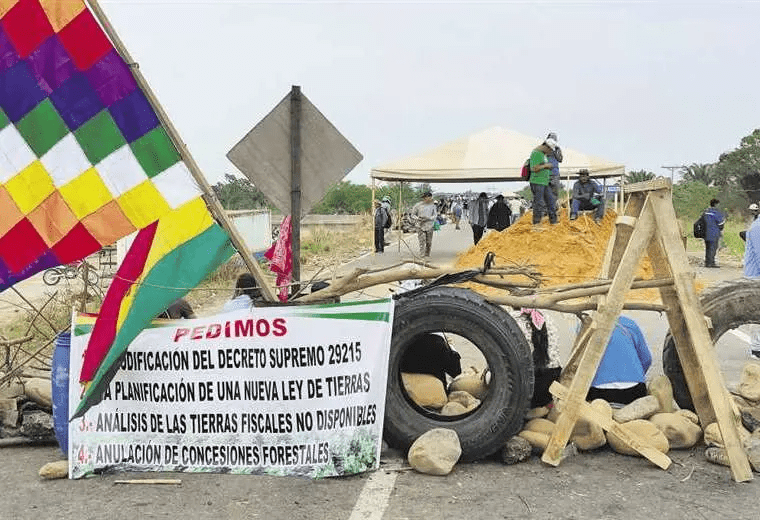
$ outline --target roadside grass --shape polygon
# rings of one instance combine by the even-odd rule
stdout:
[[[740,222],[735,222],[727,219],[723,232],[722,243],[726,248],[721,251],[721,255],[725,255],[729,257],[733,260],[741,262],[743,259],[745,248],[744,243],[739,236],[739,232],[747,229],[746,223]],[[687,252],[697,252],[704,251],[704,241],[693,237],[692,232],[692,222],[681,221],[682,228],[687,235],[687,241],[686,248]]]

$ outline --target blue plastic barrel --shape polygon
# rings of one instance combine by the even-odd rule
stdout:
[[[57,335],[52,361],[52,407],[55,436],[64,455],[68,455],[69,395],[70,332],[62,332]]]

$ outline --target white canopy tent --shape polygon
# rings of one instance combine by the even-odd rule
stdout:
[[[376,167],[371,170],[373,201],[375,197],[375,181],[434,183],[524,181],[520,175],[523,164],[536,146],[542,143],[543,139],[528,136],[500,127],[493,127],[475,134],[455,140],[418,155],[399,160]],[[568,182],[577,176],[577,172],[582,169],[588,170],[591,177],[605,179],[611,177],[622,177],[625,173],[624,165],[564,147],[560,142],[563,158],[559,168],[561,177]],[[401,193],[399,189],[399,210],[402,206]],[[617,191],[615,205],[619,203]]]
[[[373,180],[439,183],[470,181],[481,182],[504,181],[521,181],[520,172],[523,164],[535,147],[541,143],[543,139],[526,136],[515,131],[498,127],[493,127],[472,135],[458,139],[421,154],[396,161],[373,168],[370,175]],[[564,147],[560,144],[563,155],[563,161],[560,165],[560,173],[563,178],[568,178],[582,169],[588,169],[592,177],[603,178],[624,175],[624,165]]]

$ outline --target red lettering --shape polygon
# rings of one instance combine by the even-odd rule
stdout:
[[[221,335],[222,329],[220,324],[211,324],[209,326],[205,336],[208,339],[213,339],[218,337]]]
[[[175,333],[174,342],[178,342],[180,338],[189,334],[190,330],[191,329],[185,328],[177,328]]]
[[[201,339],[203,338],[203,334],[205,327],[201,326],[202,327],[196,327],[192,329],[192,332],[191,339],[198,340],[196,339]]]
[[[256,330],[259,336],[267,336],[270,331],[270,326],[268,321],[264,319],[259,319],[256,323]]]
[[[286,322],[285,318],[275,318],[273,321],[273,335],[278,337],[282,337],[287,333]]]
[[[244,336],[253,336],[253,332],[254,326],[252,318],[245,320],[235,320],[235,337]]]

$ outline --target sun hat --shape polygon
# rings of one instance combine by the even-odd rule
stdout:
[[[381,198],[382,202],[386,202],[390,203],[391,201],[390,197],[386,195],[382,199]]]
[[[756,211],[760,210],[760,206],[757,206],[759,205],[755,203],[751,203],[748,209],[751,211]]]
[[[544,142],[551,150],[555,150],[557,146],[557,142],[556,139],[551,138],[547,138]]]

